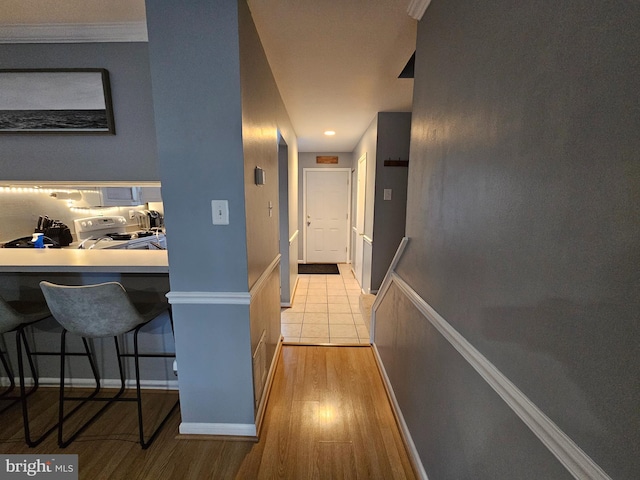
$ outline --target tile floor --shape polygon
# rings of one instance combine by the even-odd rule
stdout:
[[[292,308],[283,308],[281,312],[281,327],[285,342],[302,343],[321,343],[342,344],[369,343],[369,333],[359,309],[359,298],[361,290],[353,275],[349,264],[339,264],[340,275],[299,275]]]

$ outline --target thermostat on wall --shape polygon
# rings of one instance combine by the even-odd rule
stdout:
[[[255,184],[258,185],[264,185],[266,182],[266,174],[264,170],[260,167],[256,166],[255,169]]]

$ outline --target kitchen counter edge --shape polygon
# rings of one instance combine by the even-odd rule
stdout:
[[[104,249],[100,250],[70,249],[34,249],[30,248],[18,249],[6,249],[0,248],[0,272],[103,272],[126,273],[169,273],[167,250],[118,250]]]

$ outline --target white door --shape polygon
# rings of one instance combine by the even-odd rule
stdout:
[[[355,243],[355,254],[354,259],[355,263],[354,267],[355,271],[355,276],[362,288],[363,282],[363,264],[364,244],[365,222],[366,181],[366,176],[367,162],[366,153],[358,160],[357,177],[356,217],[354,237]]]
[[[350,169],[327,169],[304,169],[304,187],[305,195],[304,199],[305,257],[307,263],[342,263],[347,261],[347,253],[349,223]]]

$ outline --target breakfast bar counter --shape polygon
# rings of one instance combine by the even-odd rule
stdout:
[[[0,248],[0,272],[24,273],[33,272],[83,273],[158,274],[169,274],[167,250],[131,250],[109,249],[66,249]]]
[[[154,304],[167,302],[166,294],[169,290],[168,258],[166,250],[86,249],[69,248],[54,249],[14,248],[0,248],[0,295],[6,300],[44,302],[40,282],[44,280],[61,285],[89,285],[107,282],[119,282],[126,290],[128,295],[135,304]],[[139,342],[143,351],[163,351],[173,346],[173,337],[169,313],[164,313],[148,327],[140,331]],[[60,347],[60,327],[54,318],[42,321],[31,329],[33,346],[36,351],[58,351]],[[141,366],[143,378],[156,388],[175,388],[177,384],[172,369],[172,359],[168,358],[163,361],[143,362]],[[108,361],[103,364],[103,358],[111,359],[114,354],[112,342],[101,341],[95,342],[96,353],[103,378],[116,383],[119,376],[118,370]],[[59,377],[59,362],[45,361],[47,357],[37,358],[41,379],[54,379]],[[73,378],[80,383],[92,378],[92,374],[85,362],[74,362]],[[17,358],[13,342],[7,342],[10,356],[15,362]]]

